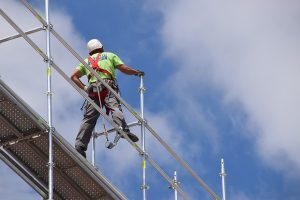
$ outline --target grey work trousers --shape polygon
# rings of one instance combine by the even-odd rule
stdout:
[[[75,145],[76,149],[80,147],[84,150],[86,151],[92,135],[92,133],[95,127],[100,114],[88,101],[85,107],[85,109],[84,116],[81,122],[80,128],[76,138]],[[107,111],[110,111],[114,122],[120,126],[122,127],[125,132],[129,132],[129,128],[126,122],[122,112],[121,106],[117,98],[110,92],[108,92],[102,102],[102,106],[105,106]],[[98,105],[100,106],[99,100],[95,99],[94,102]]]

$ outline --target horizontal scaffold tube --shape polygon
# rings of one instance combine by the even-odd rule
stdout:
[[[22,37],[21,34],[16,34],[18,35],[14,35],[0,40],[0,44],[6,42],[17,38]],[[40,27],[38,28],[36,28],[26,32],[23,32],[27,35],[38,32],[42,30],[44,30],[44,28]]]
[[[94,136],[97,137],[107,134],[105,133],[111,133],[116,131],[114,128],[112,129],[110,129],[105,132],[96,132],[95,131]],[[141,125],[141,123],[139,122],[132,122],[134,123],[129,123],[127,124],[129,128],[137,125]]]

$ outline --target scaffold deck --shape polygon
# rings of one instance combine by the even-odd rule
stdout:
[[[0,158],[16,173],[21,177],[46,200],[48,196],[48,134],[49,128],[47,122],[43,119],[19,97],[0,79]],[[124,195],[91,165],[88,161],[78,154],[74,148],[59,134],[54,130],[53,138],[54,158],[54,199],[91,200],[127,199]]]

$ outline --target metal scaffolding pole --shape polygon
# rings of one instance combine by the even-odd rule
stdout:
[[[52,25],[50,24],[49,7],[49,0],[45,0],[45,4],[46,24],[47,22],[46,29],[46,37],[47,61],[46,59],[47,65],[47,95],[48,111],[48,115],[49,135],[49,161],[48,166],[49,170],[48,175],[49,180],[48,183],[49,191],[49,195],[48,200],[53,200],[53,169],[54,165],[53,160],[53,140],[52,142],[54,128],[52,125],[52,90],[51,80],[52,60],[51,55],[50,34],[50,30]]]
[[[95,147],[96,149],[95,142],[96,139],[95,134],[95,129],[92,134],[92,139],[91,137],[92,142],[91,146],[92,144],[92,164],[96,169],[95,160]]]
[[[175,172],[174,170],[174,184],[178,185],[177,174],[176,170]],[[178,200],[178,193],[175,187],[174,190],[174,199],[177,200]]]
[[[179,187],[180,182],[178,180],[177,175],[177,171],[174,171],[173,185],[170,185],[169,188],[170,189],[174,190],[174,199],[177,200],[178,200],[178,193],[177,189],[181,187]]]
[[[0,44],[11,40],[16,39],[20,37],[22,37],[22,35],[20,34],[16,34],[18,35],[14,35],[0,40]],[[26,32],[24,33],[27,35],[38,32],[42,30],[44,30],[44,28],[40,27],[38,28],[36,28]]]
[[[224,166],[224,160],[222,157],[221,162],[221,171],[220,175],[222,180],[222,200],[226,200],[226,196],[225,183],[225,178],[227,174],[226,174]]]
[[[144,110],[144,94],[145,90],[143,80],[143,76],[140,76],[140,86],[139,90],[140,94],[140,105],[142,122],[141,123],[141,133],[142,151],[143,151],[142,158],[142,185],[141,187],[143,195],[143,200],[147,200],[147,191],[148,187],[146,183],[146,157],[147,155],[145,151],[145,127]]]

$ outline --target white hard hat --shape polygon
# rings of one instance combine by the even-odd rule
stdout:
[[[99,49],[103,47],[102,43],[97,39],[93,39],[91,40],[87,43],[88,51],[89,53],[96,49]]]

